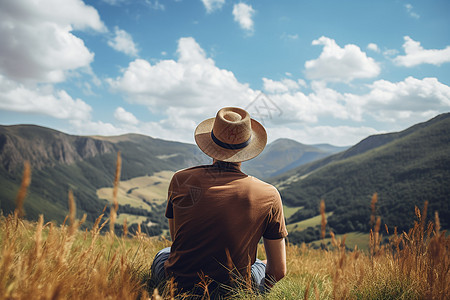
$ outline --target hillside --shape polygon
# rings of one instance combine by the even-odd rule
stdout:
[[[433,216],[435,210],[439,211],[443,228],[448,228],[450,220],[448,202],[450,175],[450,114],[444,114],[424,123],[418,124],[401,132],[371,136],[348,149],[326,145],[306,145],[287,139],[281,139],[269,144],[259,157],[243,164],[243,171],[261,178],[276,176],[268,180],[278,186],[287,207],[288,222],[294,230],[290,236],[293,240],[303,241],[298,233],[308,236],[308,242],[318,238],[318,204],[321,199],[325,200],[330,226],[336,233],[369,231],[370,201],[373,194],[378,193],[377,213],[389,227],[398,226],[402,230],[411,225],[412,219],[415,205],[422,207],[425,201],[429,201],[428,216]],[[32,168],[32,181],[25,204],[26,218],[36,220],[43,212],[47,219],[62,222],[66,215],[68,189],[73,190],[77,204],[79,217],[84,213],[88,214],[87,225],[91,224],[111,199],[111,190],[116,164],[117,151],[121,151],[122,162],[121,185],[119,192],[119,218],[121,222],[126,218],[129,224],[141,222],[147,224],[143,229],[150,234],[161,234],[168,227],[164,217],[164,206],[165,194],[172,172],[190,166],[211,162],[195,145],[162,140],[135,134],[108,137],[98,136],[75,136],[33,125],[17,125],[13,126],[0,126],[0,208],[6,214],[14,210],[14,199],[20,184],[23,160],[30,161]],[[307,223],[310,228],[303,228]]]
[[[45,213],[46,217],[59,222],[64,220],[67,207],[67,194],[69,189],[73,190],[79,211],[80,216],[86,212],[88,216],[87,223],[92,223],[98,214],[111,199],[111,189],[116,163],[117,152],[121,150],[122,166],[121,175],[122,185],[129,188],[119,193],[120,219],[137,220],[148,219],[148,223],[163,225],[146,229],[159,234],[166,224],[162,218],[164,208],[162,202],[171,172],[190,166],[210,163],[211,159],[207,157],[194,145],[155,139],[144,135],[130,134],[109,137],[101,136],[77,136],[67,134],[51,129],[33,125],[16,125],[14,126],[0,126],[0,208],[5,214],[13,211],[15,194],[18,190],[24,161],[29,161],[32,168],[32,181],[25,208],[27,218],[36,220],[41,213]],[[254,161],[246,162],[243,169],[251,175],[264,178],[295,167],[301,164],[343,149],[329,145],[307,146],[291,140],[283,139],[268,145],[262,155]],[[149,187],[145,181],[152,182],[152,176],[161,172],[169,172]]]
[[[259,178],[264,179],[278,175],[302,165],[344,150],[348,148],[344,147],[336,147],[328,144],[314,145],[307,145],[288,139],[279,139],[267,145],[261,154],[254,159],[251,160],[242,164],[243,171]]]
[[[325,200],[327,212],[333,212],[328,221],[328,225],[337,233],[357,231],[367,232],[369,228],[371,198],[374,193],[378,193],[377,215],[381,216],[381,222],[392,228],[397,225],[400,230],[405,230],[412,225],[414,206],[422,207],[425,201],[429,202],[427,214],[433,218],[435,210],[439,212],[442,227],[449,228],[450,216],[449,201],[450,187],[450,114],[442,114],[427,122],[415,125],[401,132],[381,135],[370,136],[346,151],[300,167],[270,180],[280,188],[284,202],[289,206],[302,207],[288,219],[288,224],[311,218],[319,214],[319,203],[321,199]]]
[[[28,196],[25,204],[26,218],[37,220],[39,214],[45,213],[47,218],[60,222],[64,221],[67,209],[67,194],[69,189],[73,190],[80,216],[86,212],[88,216],[88,223],[93,222],[106,204],[105,200],[100,202],[96,194],[97,189],[112,186],[116,163],[117,152],[121,150],[122,164],[121,180],[127,180],[141,176],[149,176],[161,171],[173,171],[193,165],[210,161],[193,145],[167,141],[140,135],[132,134],[114,137],[88,137],[68,135],[51,129],[30,125],[18,125],[16,126],[0,126],[0,208],[5,214],[11,212],[14,208],[14,199],[20,184],[23,162],[28,159],[32,168],[32,179]]]

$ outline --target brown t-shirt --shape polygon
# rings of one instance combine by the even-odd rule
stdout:
[[[287,236],[281,199],[277,189],[271,185],[241,172],[238,165],[231,163],[217,162],[212,165],[189,168],[175,173],[170,183],[166,213],[166,218],[174,218],[174,238],[169,259],[165,264],[166,272],[176,280],[179,287],[188,289],[200,281],[199,274],[203,274],[219,282],[226,283],[230,280],[230,269],[237,270],[245,279],[248,275],[247,270],[256,260],[257,245],[261,237],[268,239],[279,239]]]

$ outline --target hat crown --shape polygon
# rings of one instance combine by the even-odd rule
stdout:
[[[251,137],[252,128],[251,127],[251,120],[249,114],[245,110],[238,108],[223,108],[218,112],[214,121],[213,129],[213,133],[216,138],[220,141],[227,144],[241,144],[247,142]]]
[[[258,122],[250,117],[249,113],[243,109],[234,107],[228,107],[220,109],[215,118],[210,118],[203,121],[195,128],[195,140],[200,149],[207,155],[219,161],[232,162],[239,162],[246,161],[255,157],[262,152],[267,142],[267,135],[263,126]]]

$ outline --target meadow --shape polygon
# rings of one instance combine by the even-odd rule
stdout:
[[[127,223],[123,223],[123,236],[118,236],[113,232],[117,214],[117,200],[113,201],[108,218],[101,212],[92,228],[83,228],[84,217],[77,220],[75,200],[69,191],[69,211],[65,222],[61,225],[45,221],[42,215],[37,222],[26,221],[23,217],[23,203],[30,178],[29,166],[25,168],[22,184],[16,199],[16,209],[14,213],[0,218],[0,299],[184,299],[189,295],[173,296],[174,290],[169,285],[163,290],[154,290],[149,281],[152,260],[158,250],[170,245],[170,241],[160,237],[150,237],[138,230],[132,233],[128,232]],[[323,245],[321,249],[314,249],[304,244],[299,246],[287,244],[287,276],[275,285],[269,294],[259,295],[246,288],[246,284],[233,292],[229,299],[450,299],[450,238],[441,229],[437,211],[433,221],[426,222],[427,202],[423,208],[415,210],[416,220],[413,227],[407,232],[397,232],[395,228],[387,228],[374,216],[369,241],[369,251],[362,251],[357,248],[350,251],[345,248],[346,237],[338,238],[331,232],[331,245]],[[117,188],[119,180],[120,166],[118,162],[112,199],[117,199]],[[321,213],[322,235],[325,236],[326,215],[322,206]],[[263,245],[259,245],[258,257],[264,259]],[[382,244],[383,234],[389,235],[389,243]],[[110,227],[109,233],[101,234],[101,229]],[[206,291],[204,297],[208,298]]]

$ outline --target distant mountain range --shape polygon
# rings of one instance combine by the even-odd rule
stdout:
[[[425,123],[418,124],[401,132],[370,136],[350,148],[344,148],[327,145],[305,145],[289,139],[280,139],[270,143],[258,157],[248,162],[244,162],[242,167],[245,172],[275,184],[279,189],[285,204],[290,207],[288,223],[292,224],[319,215],[319,200],[324,199],[329,213],[328,226],[337,233],[356,231],[367,232],[370,227],[370,201],[373,194],[378,193],[377,214],[390,229],[397,225],[400,231],[407,229],[414,220],[414,206],[422,207],[425,201],[429,201],[427,217],[433,217],[435,210],[439,212],[441,226],[448,229],[450,220],[449,200],[450,188],[450,114],[442,114]],[[86,225],[92,224],[109,202],[98,198],[98,190],[102,194],[109,193],[104,188],[112,186],[115,171],[117,151],[121,151],[122,163],[121,180],[127,181],[121,194],[130,198],[133,203],[143,201],[143,207],[120,203],[119,212],[137,220],[147,219],[148,229],[152,234],[159,234],[167,227],[163,216],[164,206],[159,198],[155,203],[144,192],[153,189],[145,180],[151,180],[158,195],[164,195],[162,189],[167,182],[171,172],[195,165],[211,163],[211,159],[202,153],[196,145],[169,141],[133,134],[109,137],[69,135],[52,129],[31,125],[0,126],[0,207],[5,215],[15,209],[15,197],[20,185],[24,160],[28,160],[32,167],[32,179],[25,205],[26,218],[37,219],[39,214],[44,214],[46,220],[63,221],[68,212],[67,195],[69,189],[74,192],[79,218],[85,212],[88,217]],[[304,241],[298,232],[290,235],[293,240]],[[317,235],[318,228],[308,230],[308,235]]]
[[[174,171],[195,164],[206,163],[207,159],[194,145],[166,141],[140,135],[132,134],[114,137],[89,137],[68,135],[51,129],[30,125],[0,126],[0,203],[2,211],[6,213],[13,211],[15,206],[14,199],[20,184],[23,162],[28,159],[32,168],[32,178],[28,197],[25,203],[25,210],[28,218],[36,219],[39,214],[44,214],[46,218],[62,222],[67,214],[67,194],[69,189],[73,190],[77,203],[78,214],[87,213],[88,221],[92,221],[102,212],[105,202],[98,199],[95,191],[102,187],[112,186],[115,171],[117,152],[121,150],[122,164],[121,180],[125,180],[165,170],[170,170]]]
[[[255,158],[242,164],[242,168],[246,173],[251,174],[259,178],[265,179],[276,176],[290,170],[309,162],[346,150],[349,147],[338,147],[327,144],[309,145],[302,144],[293,140],[287,139],[279,139],[267,145],[263,152]]]
[[[13,126],[0,126],[0,208],[5,214],[14,210],[15,204],[14,199],[20,184],[22,170],[24,161],[29,161],[32,168],[32,181],[25,207],[28,219],[36,219],[39,214],[44,214],[46,218],[62,222],[67,214],[67,195],[69,188],[74,192],[79,214],[87,213],[89,222],[93,222],[103,209],[106,202],[98,199],[96,192],[100,188],[112,186],[115,170],[117,152],[121,150],[122,164],[121,180],[127,180],[141,176],[152,175],[163,170],[174,171],[195,165],[211,163],[211,159],[202,153],[195,145],[162,140],[135,134],[108,137],[98,136],[78,136],[70,135],[51,129],[33,125],[15,125]],[[301,164],[333,153],[341,149],[330,145],[307,146],[291,140],[283,139],[269,144],[258,159],[244,163],[243,169],[250,174],[263,179],[293,168]]]
[[[341,233],[353,231],[368,231],[369,227],[371,198],[374,193],[378,193],[377,209],[376,213],[391,230],[396,226],[401,230],[407,230],[414,220],[414,205],[422,209],[425,201],[429,201],[427,216],[434,218],[435,210],[439,213],[441,226],[448,229],[450,225],[450,114],[446,113],[438,116],[427,122],[421,123],[400,132],[370,136],[347,150],[301,166],[271,179],[280,189],[284,201],[287,205],[302,207],[288,219],[289,223],[304,220],[319,214],[319,201],[324,198],[327,211],[333,212],[328,221],[329,226],[336,232]]]

